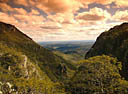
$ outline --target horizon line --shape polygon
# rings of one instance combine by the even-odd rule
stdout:
[[[95,40],[55,40],[51,41],[38,41],[38,43],[45,42],[64,42],[77,41],[97,41]]]

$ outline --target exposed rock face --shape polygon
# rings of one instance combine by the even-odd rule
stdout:
[[[112,28],[108,31],[104,32],[98,37],[96,41],[92,47],[87,53],[85,57],[85,58],[89,58],[90,57],[104,54],[107,55],[115,57],[117,57],[118,60],[122,62],[123,68],[122,75],[126,78],[128,78],[127,74],[128,76],[128,23],[124,23],[118,26],[114,26],[116,27]]]
[[[31,78],[34,74],[35,78],[36,76],[40,77],[38,70],[39,69],[36,69],[34,64],[27,59],[29,58],[25,55],[22,55],[23,59],[23,61],[18,64],[20,70],[22,70],[21,73],[22,71],[22,76],[27,79]]]
[[[27,56],[23,55],[22,54],[23,60],[22,64],[21,64],[23,68],[26,68],[28,59]]]

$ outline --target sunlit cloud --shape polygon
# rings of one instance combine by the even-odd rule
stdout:
[[[12,1],[14,3],[18,5],[28,6],[28,0],[9,0],[7,1]]]
[[[82,7],[81,3],[76,0],[35,0],[37,1],[33,0],[30,0],[30,3],[34,6],[35,6],[40,9],[48,13],[49,12],[61,13],[68,12],[73,12],[74,10],[74,12],[80,8],[81,7]]]
[[[83,12],[78,14],[78,16],[76,16],[76,18],[80,23],[81,25],[85,24],[83,25],[94,25],[98,24],[103,23],[108,19],[111,17],[110,13],[107,12],[107,11],[100,8],[95,7],[95,8],[90,9],[89,11]]]
[[[117,11],[113,17],[114,20],[124,22],[128,22],[128,10],[124,10],[126,11]]]
[[[5,3],[0,3],[0,9],[4,12],[14,11],[13,10],[13,8],[7,4]]]
[[[112,27],[128,21],[128,1],[126,0],[0,0],[0,21],[6,22],[14,25],[23,32],[28,35],[36,41],[48,41],[67,40],[92,40],[96,39],[98,35]]]
[[[115,5],[116,3],[117,7],[128,7],[128,0],[115,0]]]

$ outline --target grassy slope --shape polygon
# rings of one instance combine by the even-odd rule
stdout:
[[[61,76],[60,74],[56,74],[59,72],[58,67],[59,66],[61,65],[66,66],[67,70],[67,72],[68,74],[68,69],[70,72],[70,68],[72,68],[72,66],[63,59],[58,56],[54,54],[48,50],[42,47],[36,43],[31,39],[17,29],[13,26],[8,24],[2,23],[0,23],[0,41],[1,45],[7,45],[10,49],[14,49],[16,51],[21,52],[27,56],[30,60],[34,62],[34,63],[39,65],[40,69],[44,71],[51,79],[55,81],[59,79],[60,80],[65,79],[67,76],[67,74],[64,74],[62,72]]]

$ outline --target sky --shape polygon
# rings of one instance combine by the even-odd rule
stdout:
[[[128,21],[128,0],[0,0],[0,21],[12,24],[14,25],[24,33],[26,34],[34,40],[38,42],[47,41],[58,41],[79,40],[94,40],[103,32],[108,30],[114,26]]]

